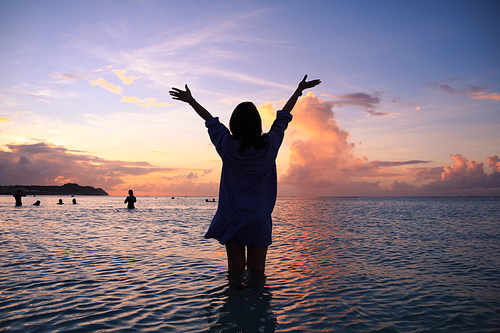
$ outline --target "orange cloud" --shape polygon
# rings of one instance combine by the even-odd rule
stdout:
[[[307,139],[300,139],[293,142],[290,147],[290,160],[288,169],[280,181],[284,184],[302,187],[310,187],[333,186],[337,175],[348,168],[352,163],[356,164],[356,160],[352,155],[353,145],[346,142],[350,134],[341,128],[333,118],[332,102],[323,102],[318,98],[312,95],[308,95],[300,99],[293,111],[293,128],[299,130],[299,136]]]
[[[10,122],[11,121],[10,118],[6,117],[1,117],[0,120],[0,122]]]
[[[122,94],[122,88],[119,86],[117,86],[109,82],[103,78],[99,77],[99,78],[95,80],[90,82],[92,86],[98,85],[99,86],[113,93],[118,94]]]
[[[111,69],[112,67],[112,65],[107,65],[109,66],[105,66],[101,68],[93,70],[93,72],[100,72],[104,69]]]
[[[267,103],[261,105],[257,107],[262,121],[263,126],[263,130],[266,131],[265,127],[266,128],[269,129],[276,118],[276,110],[274,107],[273,103]]]
[[[126,70],[120,70],[114,69],[116,70],[111,70],[119,77],[123,84],[129,85],[133,83],[133,81],[140,78],[141,77],[139,77],[132,75],[126,76],[125,74]]]
[[[487,94],[484,92],[481,92],[477,93],[470,93],[472,94],[474,99],[489,99],[493,100],[500,101],[500,94],[496,93],[493,93]]]

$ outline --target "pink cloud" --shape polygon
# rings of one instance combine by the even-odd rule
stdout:
[[[446,181],[453,179],[463,176],[467,176],[472,177],[485,174],[484,173],[483,163],[477,163],[473,161],[468,162],[466,158],[459,154],[455,155],[450,155],[455,162],[455,165],[450,165],[445,167],[443,172],[441,175],[441,180]]]
[[[212,173],[211,169],[191,170],[187,169],[159,167],[144,161],[130,161],[110,160],[88,154],[80,151],[70,150],[64,147],[41,142],[34,144],[7,144],[9,151],[0,150],[0,185],[60,185],[70,182],[102,188],[112,195],[123,195],[129,188],[133,188],[136,195],[206,195],[213,196],[218,194],[218,184],[212,182],[202,181],[202,177]]]
[[[390,188],[391,192],[395,195],[406,195],[410,193],[414,193],[417,189],[417,187],[416,186],[403,181],[399,181],[395,180],[394,182],[390,184]]]
[[[492,156],[494,157],[488,157],[487,159],[487,163],[489,163],[490,168],[495,172],[500,172],[500,158],[496,155]]]
[[[90,185],[108,190],[123,183],[126,177],[142,176],[158,172],[172,172],[177,170],[172,168],[161,168],[142,161],[136,162],[113,160],[107,160],[96,156],[80,154],[60,146],[56,146],[42,142],[35,144],[7,145],[10,151],[0,151],[0,185],[48,185],[61,184],[69,181],[85,185]]]
[[[280,178],[280,184],[298,188],[305,192],[309,192],[311,188],[315,188],[326,196],[328,190],[330,195],[362,195],[368,193],[373,194],[381,189],[378,180],[371,181],[359,180],[363,178],[398,177],[402,176],[393,168],[402,166],[428,163],[428,161],[413,160],[407,161],[375,161],[369,162],[366,157],[356,157],[354,153],[355,144],[347,142],[350,136],[348,132],[342,128],[334,118],[333,107],[339,107],[339,103],[330,101],[325,102],[310,93],[301,99],[300,99],[293,111],[294,119],[290,126],[295,132],[292,136],[301,137],[290,144],[290,158],[288,169]],[[368,98],[365,102],[375,101]]]
[[[444,169],[444,167],[435,167],[431,168],[425,167],[416,167],[414,168],[404,168],[403,171],[407,176],[414,178],[416,178],[416,181],[435,180],[440,179],[442,173]]]
[[[446,194],[466,194],[468,191],[474,195],[479,193],[493,195],[500,195],[500,173],[497,168],[498,156],[490,157],[487,159],[494,171],[490,174],[485,173],[483,163],[474,161],[469,161],[460,154],[451,155],[455,163],[452,165],[445,166],[440,179],[427,184],[422,185],[421,189],[431,193]],[[481,188],[485,191],[480,192]],[[476,190],[473,192],[469,191]]]
[[[334,118],[334,109],[340,107],[336,101],[323,101],[310,93],[299,101],[293,111],[294,119],[290,125],[291,137],[297,138],[290,145],[290,159],[287,169],[281,176],[279,182],[280,186],[295,194],[312,195],[454,195],[458,194],[469,195],[483,195],[500,194],[500,159],[496,154],[486,160],[493,172],[489,175],[485,172],[483,163],[469,160],[459,154],[451,156],[455,163],[447,166],[429,167],[417,166],[431,162],[424,160],[389,161],[369,161],[366,156],[358,157],[355,153],[355,145],[349,142],[349,132],[342,128]],[[389,185],[382,185],[381,180],[393,180]],[[413,179],[413,184],[407,180]]]

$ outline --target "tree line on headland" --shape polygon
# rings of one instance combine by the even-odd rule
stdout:
[[[109,194],[101,188],[95,188],[91,186],[81,186],[75,183],[68,183],[61,186],[54,185],[52,186],[26,185],[20,185],[0,186],[0,195],[11,195],[19,189],[26,195],[95,195],[106,196]]]

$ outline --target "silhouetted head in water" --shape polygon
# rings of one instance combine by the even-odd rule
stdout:
[[[241,140],[239,151],[243,152],[254,145],[256,150],[260,150],[261,148],[265,147],[266,143],[262,134],[262,123],[260,115],[255,105],[251,102],[241,102],[234,110],[230,119],[230,130],[234,138]]]
[[[130,189],[128,192],[129,196],[133,196],[133,190]]]

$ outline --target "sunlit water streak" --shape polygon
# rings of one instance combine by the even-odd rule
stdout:
[[[58,197],[45,196],[23,198],[25,206],[15,208],[13,197],[0,196],[0,331],[25,332],[322,332],[491,332],[500,330],[500,198],[279,198],[274,213],[274,243],[269,250],[265,284],[253,284],[249,275],[244,289],[228,287],[225,251],[216,241],[202,238],[216,209],[216,203],[206,203],[204,198],[138,198],[137,209],[127,210],[121,197],[78,197],[78,205],[70,205],[71,198],[63,198],[65,205],[56,205]],[[36,198],[42,201],[41,207],[31,206]]]

